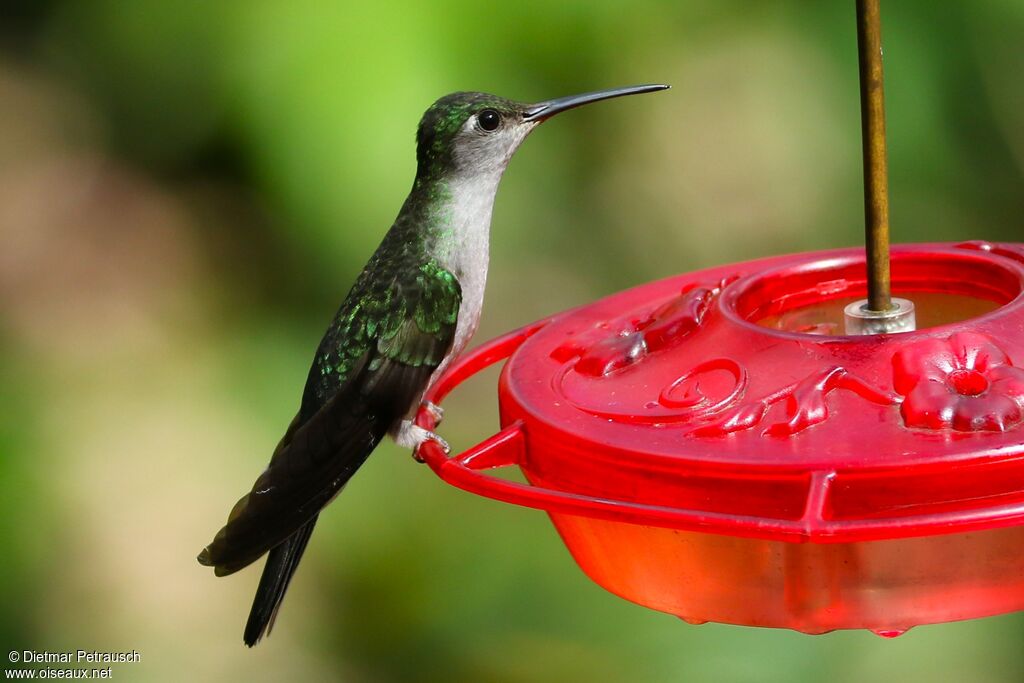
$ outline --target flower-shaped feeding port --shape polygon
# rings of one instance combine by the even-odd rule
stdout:
[[[1024,370],[1013,366],[1009,356],[991,337],[971,332],[961,332],[944,339],[929,339],[916,342],[899,351],[893,358],[895,389],[905,397],[900,411],[907,426],[931,429],[951,428],[960,431],[1004,431],[1024,422]]]
[[[450,459],[430,442],[419,453],[444,481],[484,496],[547,511],[577,563],[593,580],[620,596],[685,619],[792,628],[811,633],[854,627],[892,634],[915,625],[994,614],[1024,608],[1024,372],[1012,363],[1024,357],[1024,260],[1017,245],[970,244],[901,246],[892,251],[892,290],[918,304],[919,330],[893,335],[844,336],[835,334],[845,306],[865,292],[863,253],[858,250],[836,250],[729,265],[654,282],[565,313],[484,345],[455,363],[427,398],[438,404],[449,390],[485,366],[508,358],[499,382],[500,433]],[[483,472],[517,465],[529,484],[515,483]],[[421,410],[420,426],[434,428],[433,416]]]

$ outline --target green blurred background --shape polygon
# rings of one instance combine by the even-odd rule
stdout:
[[[114,666],[120,680],[571,681],[1024,681],[1024,618],[1020,615],[918,628],[891,642],[860,631],[820,636],[718,625],[692,626],[609,595],[581,575],[543,514],[496,503],[449,488],[391,444],[382,447],[322,519],[272,637],[250,652],[240,640],[259,569],[218,580],[193,559],[261,468],[295,410],[313,350],[342,296],[399,209],[414,172],[413,130],[423,109],[446,91],[477,88],[528,101],[635,82],[671,82],[669,93],[604,103],[557,118],[532,135],[510,167],[495,206],[488,299],[478,340],[631,285],[687,270],[771,254],[859,243],[862,230],[860,137],[853,0],[631,2],[341,2],[5,1],[0,13],[0,534],[0,649],[137,649],[143,663]],[[1021,239],[1024,208],[1024,4],[1019,0],[949,3],[904,0],[884,3],[893,232],[895,240]],[[494,372],[454,394],[442,433],[458,448],[496,429]]]

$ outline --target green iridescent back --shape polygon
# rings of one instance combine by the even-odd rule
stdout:
[[[303,399],[302,414],[311,415],[359,372],[380,372],[386,362],[395,362],[414,368],[436,368],[452,346],[461,298],[461,290],[455,277],[427,256],[426,249],[428,238],[415,224],[415,219],[402,213],[357,280],[320,344],[308,379]]]

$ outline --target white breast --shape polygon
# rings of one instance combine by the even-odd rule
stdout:
[[[450,187],[451,193],[450,216],[451,238],[445,240],[435,256],[441,265],[457,277],[461,287],[462,299],[457,321],[452,351],[431,377],[431,384],[445,370],[451,361],[465,349],[477,328],[483,305],[489,258],[489,232],[494,199],[501,172],[491,174],[477,175],[470,178],[453,180]]]

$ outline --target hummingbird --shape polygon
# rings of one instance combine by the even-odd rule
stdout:
[[[480,92],[457,92],[438,99],[424,114],[417,129],[417,169],[413,186],[394,223],[352,286],[317,348],[296,415],[249,492],[234,505],[225,524],[197,557],[201,565],[213,567],[217,577],[232,574],[268,554],[242,639],[251,648],[270,630],[322,509],[333,500],[385,436],[390,435],[400,446],[415,449],[429,439],[449,451],[442,437],[413,423],[424,393],[464,349],[476,330],[482,309],[488,264],[491,215],[498,184],[513,154],[531,131],[553,115],[596,101],[666,89],[667,85],[652,84],[610,89],[527,104]],[[423,404],[439,421],[442,416],[439,406]]]

